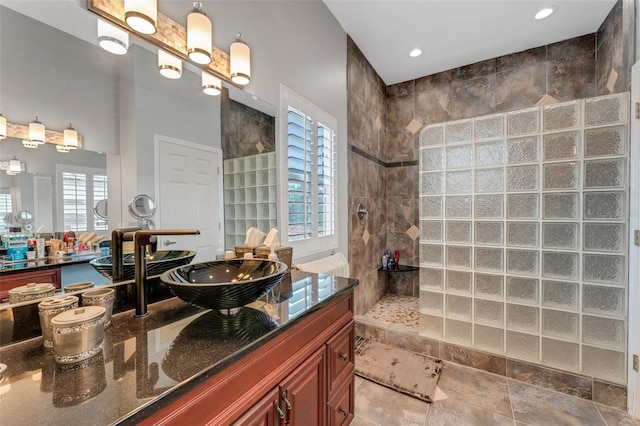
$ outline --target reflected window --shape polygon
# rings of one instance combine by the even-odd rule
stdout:
[[[0,234],[4,234],[9,232],[9,226],[5,223],[4,219],[6,215],[12,212],[12,201],[10,192],[10,188],[0,188]]]
[[[59,194],[58,199],[62,209],[62,217],[58,219],[59,223],[63,230],[79,232],[107,230],[108,226],[106,221],[97,218],[93,213],[93,208],[96,202],[107,198],[107,181],[106,170],[82,167],[73,167],[58,165],[57,170]]]

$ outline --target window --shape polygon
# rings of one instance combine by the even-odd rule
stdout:
[[[9,225],[5,223],[4,219],[7,214],[12,212],[12,200],[9,188],[0,188],[0,234],[4,234],[9,232]]]
[[[58,224],[65,232],[70,230],[78,232],[108,230],[108,224],[94,215],[93,210],[96,202],[107,198],[107,181],[106,170],[90,168],[59,165],[57,170],[59,194],[58,199],[63,214],[58,219]]]
[[[285,145],[280,151],[280,170],[286,169],[286,176],[281,175],[282,187],[287,187],[287,193],[282,195],[279,207],[283,237],[282,243],[293,246],[298,256],[303,256],[337,247],[336,225],[337,199],[336,175],[337,171],[336,144],[336,120],[318,108],[283,86],[281,102],[283,111],[281,128],[285,130],[281,139]]]

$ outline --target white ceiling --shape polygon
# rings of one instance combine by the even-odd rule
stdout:
[[[465,65],[587,34],[596,32],[617,0],[395,0],[323,0],[343,28],[351,37],[387,85],[409,80]],[[538,10],[547,6],[555,7],[557,11],[548,18],[537,21],[533,17]],[[410,58],[408,52],[417,47],[423,52],[419,58]]]

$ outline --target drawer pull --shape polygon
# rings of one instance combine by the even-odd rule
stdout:
[[[287,410],[291,410],[292,408],[292,404],[288,400],[286,396],[286,391],[283,391],[282,394],[282,398],[286,405]]]
[[[348,357],[346,353],[341,353],[340,356],[341,359],[345,361],[346,361]]]
[[[284,419],[285,418],[285,414],[284,413],[279,406],[277,401],[275,402],[274,403],[275,409],[280,419]]]

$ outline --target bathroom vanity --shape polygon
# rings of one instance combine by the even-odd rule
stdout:
[[[353,417],[354,390],[353,315],[353,292],[358,280],[292,271],[267,296],[235,312],[200,309],[174,298],[149,305],[150,316],[134,319],[130,310],[113,316],[111,326],[105,330],[104,351],[79,367],[65,368],[55,364],[52,354],[43,351],[41,337],[0,348],[0,362],[9,366],[0,384],[0,410],[3,419],[15,424],[66,424],[78,422],[97,424],[256,424],[273,425],[288,421],[293,425],[348,424]]]

